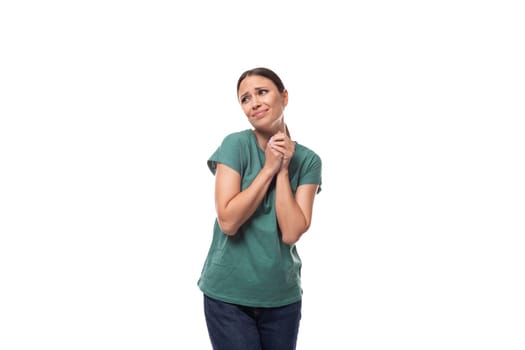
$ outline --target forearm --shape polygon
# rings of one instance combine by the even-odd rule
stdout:
[[[229,235],[233,235],[236,234],[240,226],[246,222],[254,213],[266,194],[273,177],[272,173],[263,168],[260,173],[255,178],[251,184],[244,190],[235,195],[222,209],[218,210],[218,217],[221,228],[223,232]]]
[[[308,230],[310,224],[298,203],[297,202],[291,188],[287,171],[282,171],[277,175],[276,184],[276,212],[278,223],[281,231],[283,243],[294,244],[299,240],[302,234]]]

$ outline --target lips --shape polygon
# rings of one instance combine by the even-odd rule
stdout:
[[[252,118],[257,118],[255,119],[262,118],[268,111],[268,109],[263,109],[265,110],[261,110],[256,112],[252,114]]]

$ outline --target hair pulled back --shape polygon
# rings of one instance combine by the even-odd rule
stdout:
[[[242,73],[238,80],[237,85],[237,93],[238,95],[240,85],[245,78],[251,76],[261,76],[266,78],[270,80],[275,84],[277,88],[280,93],[284,92],[285,88],[283,83],[279,76],[275,72],[270,69],[263,67],[258,67],[246,71]]]

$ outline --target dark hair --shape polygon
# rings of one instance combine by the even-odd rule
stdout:
[[[239,92],[239,88],[241,83],[246,77],[251,76],[261,76],[266,78],[272,81],[276,86],[279,92],[282,93],[285,89],[284,85],[282,81],[278,75],[270,69],[262,67],[256,67],[258,68],[251,69],[244,72],[239,78],[237,84],[237,93]]]

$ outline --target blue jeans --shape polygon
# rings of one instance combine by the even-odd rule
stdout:
[[[301,316],[301,300],[286,306],[273,308],[249,307],[219,301],[204,295],[204,310],[209,336],[214,350],[295,350]]]

